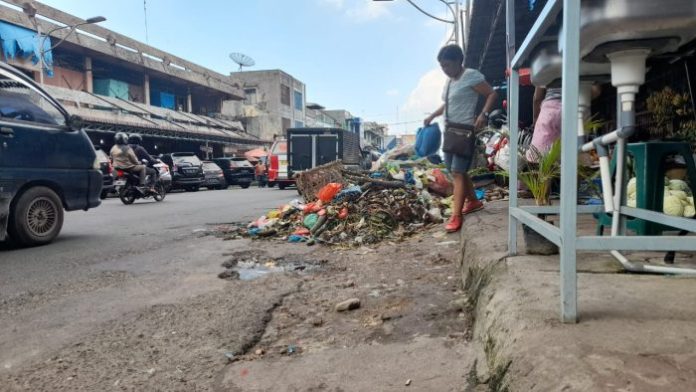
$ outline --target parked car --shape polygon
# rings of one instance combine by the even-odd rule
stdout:
[[[270,149],[267,161],[269,162],[268,167],[268,186],[271,187],[278,185],[279,189],[283,190],[288,186],[295,184],[295,180],[289,176],[288,164],[287,145],[286,139],[279,138],[275,141]]]
[[[223,170],[225,179],[228,185],[238,185],[245,189],[248,188],[254,179],[254,168],[249,161],[244,158],[230,157],[222,157],[220,158],[214,158],[212,161],[218,165]]]
[[[92,143],[82,128],[82,121],[77,117],[69,115],[59,102],[23,73],[0,61],[0,241],[9,236],[15,243],[25,246],[43,245],[52,242],[61,231],[65,210],[85,210],[99,206],[103,180],[100,163]]]
[[[159,175],[159,182],[163,185],[165,192],[169,192],[172,186],[172,178],[170,170],[168,165],[160,160],[152,166],[158,171]]]
[[[162,161],[168,165],[171,173],[172,179],[171,189],[184,189],[188,191],[198,191],[204,180],[203,163],[193,152],[173,152],[175,153],[165,154],[162,157]]]
[[[218,165],[211,161],[203,161],[203,167],[205,178],[203,186],[209,189],[226,189],[228,186],[222,169]]]
[[[102,184],[102,189],[100,195],[100,199],[105,199],[114,189],[114,185],[113,166],[109,157],[107,153],[102,150],[100,146],[95,146],[96,155],[99,163],[99,168],[102,174],[103,181]]]

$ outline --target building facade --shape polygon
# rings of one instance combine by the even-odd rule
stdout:
[[[159,152],[194,151],[202,155],[222,155],[229,146],[250,149],[263,144],[259,139],[246,133],[240,122],[221,119],[221,112],[225,101],[240,101],[244,99],[244,90],[232,83],[228,77],[95,24],[85,24],[84,20],[38,2],[28,2],[20,0],[0,0],[0,38],[3,48],[1,60],[16,67],[43,84],[44,88],[64,105],[69,113],[81,116],[86,124],[87,133],[95,144],[109,149],[115,131],[142,133],[146,147]],[[78,29],[69,28],[80,24]]]
[[[369,121],[363,122],[364,143],[373,147],[381,151],[384,150],[385,145],[384,142],[385,135],[387,134],[388,128],[386,125],[375,122]]]
[[[283,135],[288,128],[306,126],[306,91],[305,84],[282,70],[261,70],[259,71],[251,71],[235,72],[230,75],[231,80],[241,86],[246,96],[244,105],[232,107],[224,113],[241,119],[245,125],[248,132],[264,140],[271,140],[275,137]]]

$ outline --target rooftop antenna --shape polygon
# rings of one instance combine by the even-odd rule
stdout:
[[[255,66],[255,61],[250,57],[244,54],[240,53],[230,53],[229,57],[233,61],[239,65],[239,71],[241,72],[243,67]]]

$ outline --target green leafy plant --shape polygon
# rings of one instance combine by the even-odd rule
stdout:
[[[518,179],[523,182],[532,194],[537,206],[549,205],[549,198],[552,181],[560,177],[560,161],[561,145],[559,139],[554,142],[549,150],[544,152],[540,151],[534,146],[530,146],[531,161],[537,163],[528,163],[524,171],[518,172]]]

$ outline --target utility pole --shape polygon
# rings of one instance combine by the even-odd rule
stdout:
[[[461,22],[460,2],[459,0],[455,0],[454,9],[454,20],[455,40],[456,44],[461,47],[464,48],[463,36],[463,32],[461,28]]]

